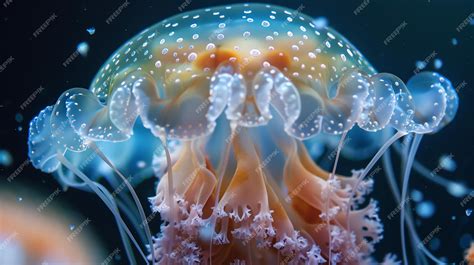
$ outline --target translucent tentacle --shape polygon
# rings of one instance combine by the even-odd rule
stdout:
[[[383,165],[386,177],[393,195],[397,203],[401,203],[400,192],[395,178],[395,174],[393,170],[392,162],[390,156],[390,150],[386,150],[388,151],[383,155]],[[417,236],[414,225],[412,216],[410,212],[407,213],[405,220],[407,222],[410,232],[410,236],[412,243],[412,249],[415,254],[415,247],[421,242]],[[419,264],[420,260],[423,265],[429,264],[428,263],[425,256],[421,255],[414,255],[417,259],[417,264]]]
[[[404,171],[407,160],[408,155],[410,146],[410,142],[412,141],[412,134],[408,134],[404,139],[403,149],[401,157],[400,170],[402,172]]]
[[[337,149],[337,151],[334,164],[333,166],[332,173],[329,177],[331,179],[335,178],[336,175],[335,175],[341,150],[342,150],[343,144],[345,139],[347,135],[347,131],[345,131],[342,135],[339,142]],[[328,230],[329,243],[332,242],[332,238],[330,226],[330,218],[326,218],[326,223]],[[329,212],[329,207],[330,207],[329,203],[330,201],[330,194],[328,194],[328,198],[326,201],[326,211]],[[329,246],[329,261],[332,261],[332,244],[330,243]],[[331,188],[327,191],[331,192]]]
[[[423,135],[416,134],[412,144],[406,161],[403,179],[403,184],[401,198],[402,203],[406,198],[408,188],[408,184],[410,175],[412,162],[414,158],[419,145]],[[403,259],[405,264],[408,264],[406,249],[405,230],[405,207],[401,207],[400,219],[401,241],[402,247]]]
[[[406,256],[405,227],[403,220],[407,221],[408,223],[411,234],[413,235],[416,242],[416,246],[420,248],[425,255],[438,264],[449,264],[440,260],[433,255],[424,245],[421,241],[417,234],[413,224],[410,225],[409,218],[405,218],[405,207],[402,207],[400,213],[400,225],[402,241],[402,247],[404,263],[408,264],[406,262],[407,258]],[[401,199],[402,202],[406,200],[406,196],[408,191],[408,184],[411,168],[415,159],[416,150],[420,143],[422,136],[421,134],[416,134],[409,152],[406,164],[404,170],[403,183]]]
[[[230,138],[229,141],[227,141],[222,162],[222,163],[219,167],[218,183],[216,189],[216,196],[214,204],[214,210],[216,210],[218,205],[221,187],[222,187],[222,183],[225,172],[229,158],[230,154],[231,144],[232,142]],[[215,229],[216,221],[216,216],[212,214],[211,219],[211,234],[209,256],[210,264],[212,265],[212,254],[213,238]],[[237,129],[237,124],[233,122],[230,123],[231,128],[231,132],[230,136],[233,137]]]
[[[141,243],[142,241],[145,245],[147,241],[146,235],[143,230],[138,229],[142,224],[138,222],[139,217],[138,216],[138,210],[134,208],[130,198],[125,193],[117,192],[120,197],[116,199],[117,204],[120,210],[125,214],[127,218],[132,224],[136,231],[139,235],[141,241]],[[116,190],[120,185],[116,180],[115,178],[105,178],[106,182],[107,180],[111,186],[115,188],[114,193]],[[118,194],[113,194],[116,195]]]
[[[147,222],[146,221],[147,219],[143,208],[137,195],[135,191],[129,182],[125,177],[115,166],[105,155],[98,147],[94,142],[90,142],[89,144],[91,147],[107,165],[113,169],[116,174],[120,176],[120,177],[127,187],[130,192],[138,210],[142,220],[143,227],[147,236],[147,239],[150,246],[153,246],[152,236]],[[154,251],[151,251],[152,260],[152,264],[156,263],[155,262],[155,256]]]
[[[133,250],[131,249],[130,242],[125,231],[122,226],[119,220],[114,213],[114,218],[117,224],[119,231],[120,236],[128,259],[131,264],[136,264],[135,258],[133,254]],[[78,189],[89,192],[93,192],[90,186],[88,186],[86,182],[76,182],[69,179],[64,173],[61,166],[57,171],[62,182],[67,185]],[[111,199],[112,197],[105,187],[98,183],[94,182],[94,183],[106,196],[109,200],[104,202],[109,208],[113,208],[118,212],[117,206],[116,206],[115,202]]]
[[[56,171],[59,176],[59,181],[69,187],[71,187],[87,192],[93,192],[85,182],[77,182],[72,180],[64,174],[62,167],[59,167],[57,171]],[[130,203],[122,202],[119,200],[117,200],[117,205],[119,208],[127,217],[132,223],[134,227],[139,227],[139,226],[136,220],[136,215],[129,210],[133,208],[130,207]],[[141,233],[139,235],[142,242],[146,242],[145,236]],[[112,181],[108,178],[104,178],[110,183]],[[105,191],[103,193],[108,192],[105,188],[101,189]],[[102,186],[102,185],[98,183],[95,184]],[[112,201],[113,205],[116,202]],[[117,221],[118,226],[120,221]],[[121,229],[120,225],[118,229]],[[122,234],[125,236],[127,234]],[[125,238],[127,241],[129,239]],[[137,232],[140,232],[138,229]]]
[[[124,213],[127,218],[131,222],[132,226],[136,228],[136,232],[137,232],[140,239],[143,243],[144,245],[147,241],[146,235],[139,229],[138,228],[144,223],[138,223],[136,213],[131,211],[133,208],[131,207],[131,203],[127,203],[122,199],[117,199],[116,202],[117,206],[118,206],[120,211]]]
[[[159,139],[161,139],[165,153],[166,156],[167,166],[168,191],[166,195],[169,205],[170,214],[169,219],[172,226],[175,224],[176,219],[174,215],[175,214],[174,207],[174,190],[172,164],[171,156],[168,148],[166,136],[164,135]],[[174,231],[175,230],[171,229],[171,238],[174,238]],[[170,248],[173,244],[169,244]],[[153,248],[152,251],[154,251]]]
[[[68,186],[76,188],[84,191],[91,192],[91,190],[87,185],[85,182],[77,182],[72,180],[67,176],[65,174],[62,167],[59,167],[57,171],[56,172],[58,173],[61,183],[63,183],[67,185]]]
[[[131,247],[129,237],[128,239],[127,234],[123,227],[120,225],[120,220],[115,217],[113,218],[115,218],[118,225],[120,236],[122,240],[126,253],[128,259],[131,264],[136,264],[136,262],[135,258],[133,254],[133,251]],[[107,189],[98,183],[96,183],[97,186],[104,194],[109,200],[110,207],[114,208],[118,213],[118,211],[117,206],[113,200],[113,196],[109,193]]]
[[[113,214],[119,221],[119,223],[127,233],[129,237],[132,241],[147,264],[149,264],[145,254],[144,254],[135,238],[128,228],[118,212],[118,210],[108,203],[112,198],[108,198],[97,186],[94,182],[93,182],[82,172],[76,167],[72,164],[58,151],[57,156],[58,160],[71,171],[88,185],[101,199],[105,203],[109,209]]]
[[[425,166],[422,163],[415,159],[413,163],[413,168],[422,176],[428,180],[434,183],[447,188],[452,187],[456,185],[462,185],[457,182],[452,181],[443,176],[438,174],[431,171]],[[397,143],[393,145],[396,152],[400,155],[402,155],[402,148],[401,144]],[[474,191],[474,189],[472,188],[468,188],[466,187],[462,193],[461,196],[465,196],[464,195]]]
[[[402,201],[406,200],[407,193],[408,189],[408,183],[412,165],[414,160],[415,155],[422,138],[422,134],[416,134],[412,144],[410,148],[410,151],[408,156],[404,174],[403,181],[402,193],[401,198]],[[400,223],[402,242],[402,247],[404,263],[407,264],[406,247],[405,234],[404,236],[405,228],[405,222],[404,224],[405,216],[405,207],[402,207],[400,214]],[[418,245],[427,256],[431,259],[438,264],[449,264],[442,261],[437,258],[429,252],[419,240]],[[417,235],[415,230],[413,235]]]
[[[405,133],[407,132],[399,131],[394,135],[386,142],[384,144],[375,155],[358,178],[356,183],[351,193],[352,193],[349,199],[349,203],[347,209],[346,208],[346,213],[347,217],[349,214],[351,204],[352,206],[353,196],[354,194],[357,190],[360,183],[376,163],[379,159],[392,144],[397,140],[403,136],[407,134]],[[347,227],[350,228],[350,218],[348,218],[347,221]]]

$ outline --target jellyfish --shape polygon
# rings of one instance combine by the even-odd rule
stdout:
[[[65,185],[95,192],[113,213],[130,262],[136,262],[132,247],[136,248],[146,263],[160,264],[376,264],[373,255],[383,235],[383,225],[378,213],[380,204],[369,198],[375,180],[369,177],[374,166],[383,155],[387,178],[395,199],[399,202],[406,200],[411,169],[418,165],[415,156],[423,135],[436,133],[455,119],[459,97],[447,78],[435,72],[420,72],[405,82],[393,74],[378,72],[346,38],[330,27],[315,25],[312,18],[294,10],[263,4],[236,4],[186,12],[167,19],[146,29],[123,45],[104,63],[88,89],[74,88],[65,91],[54,104],[45,108],[30,122],[29,141],[29,157],[36,168],[53,174]],[[413,250],[415,264],[428,264],[427,258],[441,262],[424,247],[417,235],[411,213],[402,208],[400,215],[403,264],[408,264],[405,224],[410,231],[409,243]],[[159,179],[155,194],[149,194],[151,207],[163,220],[159,233],[152,237],[141,203],[132,186],[151,175]],[[402,139],[406,139],[400,150],[404,158],[401,187],[397,184],[388,151]],[[368,164],[347,176],[337,173],[340,156],[353,157],[361,154],[358,160],[371,158]],[[321,156],[321,147],[332,145],[337,148],[329,158],[330,170],[320,167],[313,156]],[[126,188],[129,194],[118,197],[103,184],[102,178],[112,186]],[[382,264],[397,264],[395,256],[388,252]]]

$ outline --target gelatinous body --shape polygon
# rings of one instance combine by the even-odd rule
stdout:
[[[74,88],[64,92],[54,106],[47,107],[31,122],[29,145],[33,165],[47,172],[58,172],[62,181],[70,183],[76,174],[98,194],[114,213],[122,234],[126,238],[127,230],[113,201],[106,189],[91,182],[100,175],[81,163],[86,159],[85,152],[95,155],[91,163],[108,167],[110,172],[105,174],[113,184],[116,174],[127,183],[122,172],[134,173],[137,163],[153,170],[160,179],[155,196],[150,199],[153,208],[165,222],[158,236],[152,240],[143,234],[153,246],[151,253],[152,262],[163,264],[315,264],[329,262],[333,264],[360,264],[373,262],[371,257],[383,231],[376,202],[365,198],[371,190],[373,181],[365,178],[375,163],[393,142],[408,134],[418,135],[407,145],[404,178],[407,182],[421,134],[437,132],[454,118],[458,104],[457,94],[449,81],[436,73],[424,72],[414,76],[407,84],[392,74],[377,72],[354,46],[332,28],[315,26],[311,18],[298,12],[279,7],[259,4],[240,4],[187,12],[163,21],[145,30],[121,47],[100,69],[89,90]],[[334,166],[331,173],[316,165],[309,152],[315,145],[330,143],[335,135],[341,135],[337,150],[330,159]],[[348,156],[374,156],[368,166],[347,176],[335,175],[340,150]],[[396,200],[405,198],[407,186],[404,182],[401,195],[397,185],[392,185]],[[402,219],[414,234],[411,216],[402,210]],[[420,239],[415,235],[411,239],[414,247]],[[132,213],[127,216],[133,220],[139,213]],[[143,213],[139,211],[142,221],[146,223]],[[394,257],[389,255],[385,262],[390,262]],[[128,207],[118,207],[125,213]],[[140,211],[140,206],[129,186]]]
[[[114,95],[120,94],[120,90],[130,77],[143,80],[133,91],[138,100],[138,108],[145,120],[144,125],[150,127],[156,134],[165,129],[169,137],[183,139],[199,137],[212,131],[216,119],[230,99],[226,114],[229,119],[235,119],[241,126],[257,126],[265,124],[270,118],[269,103],[278,110],[287,123],[289,133],[301,138],[312,136],[321,130],[332,133],[339,133],[353,125],[346,120],[355,114],[366,91],[349,85],[349,82],[357,82],[354,77],[349,77],[352,69],[357,76],[358,71],[373,75],[374,70],[361,54],[341,35],[330,29],[317,29],[310,18],[287,10],[259,5],[245,6],[239,5],[195,11],[173,17],[145,30],[118,50],[100,70],[91,87],[92,92],[101,100],[114,106]],[[176,119],[178,113],[193,113]],[[347,80],[348,85],[340,84],[341,80]],[[270,98],[276,94],[281,98]],[[358,99],[352,98],[360,94]]]

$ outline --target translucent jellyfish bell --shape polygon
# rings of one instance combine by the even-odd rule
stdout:
[[[366,75],[359,71],[353,70],[344,73],[340,78],[334,98],[326,98],[323,106],[322,107],[322,131],[329,134],[341,134],[345,131],[350,130],[357,120],[363,109],[363,105],[368,94],[369,82]]]
[[[299,116],[288,130],[289,134],[299,139],[308,139],[321,131],[328,134],[337,135],[349,130],[353,127],[357,120],[363,109],[363,104],[368,94],[368,89],[369,85],[368,78],[363,72],[356,70],[347,70],[339,77],[338,81],[330,85],[321,83],[319,80],[311,83],[312,88],[301,88],[294,96],[301,96],[301,109]]]
[[[137,103],[132,91],[133,90],[133,86],[136,80],[132,74],[128,78],[121,82],[119,86],[113,91],[111,96],[109,100],[109,111],[108,111],[110,119],[114,126],[125,134],[129,136],[133,134],[133,127],[138,116],[138,108]]]
[[[304,89],[300,89],[299,94],[300,96],[301,108],[298,116],[290,127],[287,128],[287,133],[298,139],[307,139],[319,133],[321,130],[322,117],[321,112],[321,107],[323,104],[322,98],[309,87],[305,87]]]
[[[30,122],[29,133],[30,138],[28,142],[29,152],[29,156],[32,163],[35,168],[39,168],[43,171],[47,173],[53,172],[60,166],[60,162],[56,158],[56,151],[54,139],[52,137],[51,132],[51,128],[49,123],[52,115],[53,107],[49,106],[43,110]]]
[[[97,141],[123,141],[129,138],[130,135],[117,128],[110,118],[108,106],[104,106],[90,90],[82,89],[80,92],[70,95],[66,101],[67,114],[70,124],[77,134],[85,139]]]
[[[225,113],[227,118],[233,122],[238,123],[241,118],[241,113],[244,107],[244,104],[247,94],[246,88],[242,82],[242,76],[235,72],[231,64],[222,64],[215,72],[211,80],[211,89],[214,91],[221,91],[218,93],[223,93],[222,99],[217,102],[219,107],[213,108],[209,117],[215,119],[221,114],[223,107],[227,107]]]
[[[407,132],[412,130],[413,122],[413,116],[415,109],[413,99],[410,92],[407,88],[402,80],[393,74],[385,73],[378,74],[378,79],[390,85],[394,91],[396,102],[393,112],[390,119],[390,125],[397,129],[399,131]]]
[[[413,98],[415,109],[413,117],[413,126],[412,131],[416,133],[429,133],[436,129],[444,117],[446,112],[447,102],[447,96],[444,85],[441,83],[441,79],[439,75],[431,72],[422,72],[409,79],[407,86],[410,91]]]
[[[66,91],[61,95],[54,106],[50,122],[52,136],[58,148],[65,150],[67,149],[73,151],[77,152],[81,152],[87,149],[84,138],[78,135],[75,130],[71,127],[69,119],[67,116],[67,109],[66,102],[69,98],[71,96],[77,93],[80,93],[84,90],[81,88],[74,88]]]
[[[157,137],[166,133],[169,138],[174,139],[193,139],[210,133],[215,128],[215,120],[223,110],[222,103],[227,103],[228,93],[214,84],[213,89],[209,91],[210,81],[203,77],[193,83],[187,85],[191,87],[178,88],[172,93],[177,93],[176,97],[162,98],[158,92],[159,89],[154,79],[147,75],[135,82],[133,90],[137,103],[139,113],[146,127],[150,128]],[[181,115],[181,113],[187,113],[187,115]]]
[[[294,133],[290,128],[294,123],[300,114],[301,110],[301,103],[299,94],[297,89],[288,78],[276,68],[272,67],[266,67],[254,78],[253,87],[255,91],[256,103],[263,117],[268,120],[272,118],[270,107],[274,107],[285,123],[285,130],[290,134]]]
[[[430,83],[434,84],[438,87],[441,86],[446,93],[446,105],[445,114],[440,122],[436,127],[433,132],[437,132],[443,128],[453,120],[457,112],[459,103],[459,98],[456,90],[451,83],[447,78],[437,73],[433,72],[423,72],[418,75],[423,75],[418,78],[426,78],[426,84]]]
[[[384,80],[384,74],[377,74],[370,77],[370,85],[368,91],[369,94],[363,104],[363,110],[358,119],[358,126],[367,131],[377,131],[383,129],[390,121],[397,102],[392,84],[388,81]]]

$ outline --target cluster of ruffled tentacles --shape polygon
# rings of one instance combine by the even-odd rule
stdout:
[[[218,187],[218,179],[216,171],[200,153],[199,144],[186,143],[181,149],[179,157],[172,168],[174,190],[173,199],[168,196],[169,173],[162,178],[157,189],[157,196],[152,198],[153,210],[159,212],[162,219],[166,221],[162,226],[161,233],[154,241],[155,257],[159,257],[159,264],[210,264],[264,264],[324,264],[331,258],[331,264],[372,264],[370,255],[374,250],[374,245],[382,239],[382,225],[377,214],[378,208],[374,200],[364,204],[364,198],[372,189],[373,182],[370,178],[357,183],[362,171],[353,171],[352,176],[333,176],[316,165],[308,155],[304,146],[288,139],[291,144],[275,151],[263,160],[259,156],[254,144],[250,143],[249,132],[243,129],[233,139],[233,150],[235,159],[229,162],[228,168],[225,173],[221,192],[217,199]],[[279,177],[265,169],[271,158],[277,160],[279,155],[283,155],[286,161],[281,173],[281,183],[277,182]],[[386,265],[393,257],[387,256]]]

